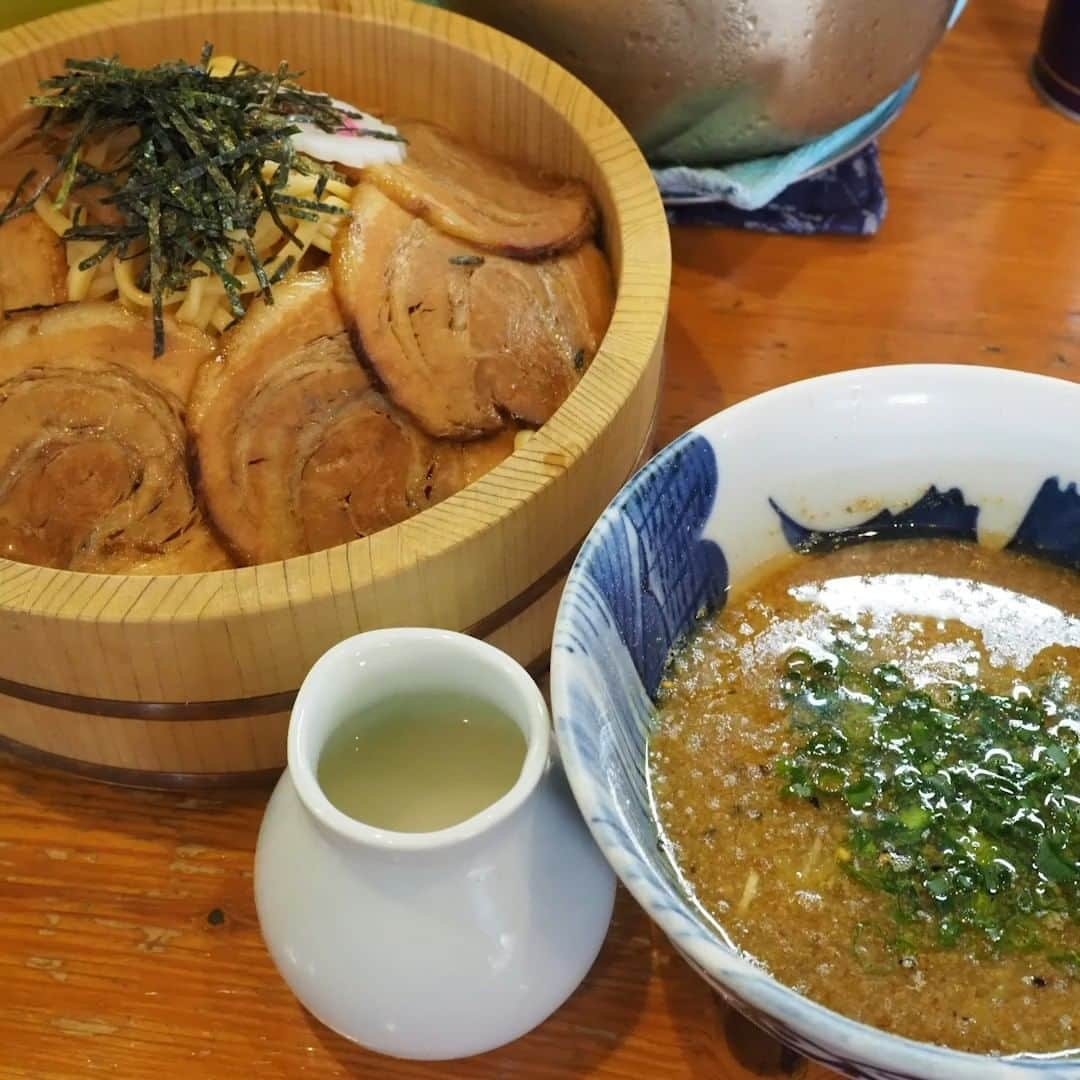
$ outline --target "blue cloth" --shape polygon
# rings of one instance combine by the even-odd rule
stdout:
[[[745,210],[719,200],[667,207],[668,221],[674,225],[726,226],[770,233],[804,234],[873,235],[879,230],[887,211],[887,197],[876,144],[872,143],[834,167],[792,185],[761,209]]]
[[[827,163],[850,156],[875,136],[897,116],[914,91],[919,76],[914,76],[907,84],[876,108],[849,124],[815,141],[789,152],[718,167],[674,166],[654,169],[654,175],[665,201],[701,200],[723,202],[744,211],[760,210],[792,186]]]
[[[804,234],[825,232],[849,235],[872,235],[878,231],[888,207],[876,146],[870,143],[903,109],[918,83],[918,74],[879,106],[842,128],[790,152],[719,167],[673,166],[653,169],[672,224],[722,225],[763,231]],[[948,26],[954,26],[968,0],[958,0]]]

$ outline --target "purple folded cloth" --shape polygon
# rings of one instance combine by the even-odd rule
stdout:
[[[767,205],[757,210],[742,210],[720,200],[666,205],[668,220],[673,225],[725,226],[769,233],[796,234],[827,234],[869,236],[877,233],[887,213],[888,203],[876,143],[871,143],[848,158],[822,172],[793,184]]]

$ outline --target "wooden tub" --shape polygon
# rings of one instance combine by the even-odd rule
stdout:
[[[455,497],[392,529],[328,551],[263,566],[203,574],[153,577],[88,575],[0,561],[0,746],[84,774],[115,782],[151,786],[209,786],[259,780],[284,764],[286,726],[293,696],[311,663],[333,643],[362,630],[399,625],[426,625],[467,631],[504,649],[538,673],[544,668],[563,578],[587,530],[619,487],[648,454],[658,396],[670,273],[669,239],[663,210],[647,166],[629,135],[599,99],[562,70],[522,44],[444,11],[399,0],[117,0],[38,21],[0,34],[0,121],[17,113],[40,80],[60,70],[65,58],[115,54],[135,65],[197,56],[204,42],[269,68],[286,59],[305,72],[305,85],[333,93],[364,108],[432,119],[498,152],[587,180],[599,200],[618,289],[614,319],[600,351],[578,388],[548,424],[500,466]]]

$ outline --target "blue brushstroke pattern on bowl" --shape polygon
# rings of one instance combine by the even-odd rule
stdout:
[[[660,844],[647,790],[646,749],[656,691],[671,649],[703,613],[723,604],[728,589],[778,553],[902,536],[946,536],[998,544],[1080,569],[1080,430],[1080,387],[1059,380],[985,368],[900,364],[808,380],[760,396],[715,416],[666,448],[626,485],[592,530],[572,570],[559,611],[552,653],[552,696],[558,742],[574,795],[598,843],[622,881],[692,967],[740,1011],[790,1047],[847,1075],[882,1080],[1080,1079],[1080,1059],[1048,1056],[993,1057],[964,1053],[899,1037],[843,1017],[780,984],[747,958],[693,905]],[[879,498],[881,508],[866,514],[867,498]]]

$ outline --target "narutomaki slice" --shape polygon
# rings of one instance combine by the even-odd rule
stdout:
[[[462,142],[443,129],[430,124],[414,122],[398,125],[409,144],[404,163],[371,167],[360,172],[395,202],[448,234],[484,250],[516,257],[538,258],[575,248],[594,233],[596,216],[590,193],[582,182],[563,178],[555,179],[511,163]]]
[[[609,323],[614,301],[609,267],[600,251],[589,242],[570,254],[535,263],[479,253],[408,213],[370,184],[361,186],[354,201],[352,221],[339,233],[331,263],[339,302],[363,356],[390,397],[432,437],[473,438],[502,429],[510,417],[532,426],[545,423],[572,391],[595,354]]]
[[[206,498],[213,518],[241,560],[260,564],[315,551],[366,536],[403,520],[460,489],[474,477],[478,468],[491,467],[512,451],[512,440],[477,451],[431,440],[377,390],[353,351],[327,272],[303,273],[276,292],[272,307],[258,301],[230,338],[223,359],[208,364],[196,390],[192,413]]]
[[[0,332],[0,555],[15,560],[66,569],[105,573],[177,573],[211,570],[232,565],[200,513],[192,485],[184,409],[194,374],[209,354],[209,342],[203,335],[170,325],[168,353],[157,361],[150,360],[152,329],[148,320],[112,304],[86,303],[17,318]]]

